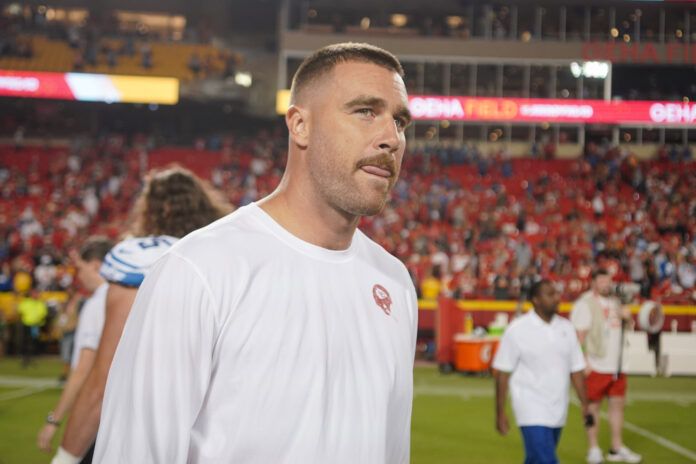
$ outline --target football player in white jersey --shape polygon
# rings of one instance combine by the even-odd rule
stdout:
[[[68,415],[81,388],[93,365],[104,318],[107,284],[103,277],[98,273],[106,255],[113,246],[113,242],[105,237],[95,236],[87,240],[80,249],[79,253],[71,251],[70,258],[77,271],[76,276],[79,283],[90,295],[83,305],[80,311],[72,357],[70,373],[60,398],[53,411],[48,413],[46,420],[37,437],[37,445],[42,451],[51,452],[51,442],[61,423]]]
[[[288,162],[281,183],[272,194],[180,240],[153,268],[140,288],[115,356],[106,389],[95,458],[99,463],[314,463],[349,464],[405,463],[409,461],[414,352],[417,326],[417,298],[406,267],[356,228],[362,216],[378,214],[385,205],[400,170],[410,116],[402,66],[391,53],[367,44],[346,43],[325,47],[306,58],[294,77],[286,122],[289,132]]]
[[[93,366],[78,396],[64,434],[61,446],[53,460],[53,464],[90,462],[98,427],[102,400],[108,372],[126,320],[139,287],[150,268],[179,238],[218,219],[231,210],[218,194],[191,172],[180,167],[173,167],[168,169],[151,173],[147,178],[142,192],[136,201],[130,232],[131,236],[118,244],[107,254],[99,271],[109,284],[106,297],[106,314],[103,331]]]

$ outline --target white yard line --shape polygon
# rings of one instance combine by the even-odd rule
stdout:
[[[436,386],[423,383],[414,385],[414,394],[419,395],[442,396],[469,397],[491,397],[494,395],[493,384],[489,387],[479,386],[469,386],[465,385],[457,386]],[[696,393],[678,392],[666,392],[648,391],[646,392],[640,392],[628,393],[627,401],[630,403],[647,401],[656,402],[667,402],[676,404],[680,406],[689,406],[696,403]]]
[[[61,384],[56,378],[31,378],[16,376],[0,376],[0,387],[23,387],[46,388],[61,388]]]
[[[28,387],[20,390],[8,392],[4,394],[0,395],[0,402],[15,399],[26,397],[43,391],[47,389],[47,388]]]
[[[696,452],[683,447],[661,436],[640,427],[630,422],[624,420],[624,428],[642,436],[676,453],[685,457],[694,462],[696,462]],[[608,414],[604,411],[600,411],[600,417],[606,421],[608,421]],[[575,406],[579,407],[579,403],[576,398],[572,398],[570,402]]]
[[[492,397],[494,393],[492,385],[488,388],[462,386],[458,387],[452,386],[435,386],[424,384],[416,384],[414,387],[414,396],[449,396],[458,397],[465,400],[474,397]],[[626,429],[653,441],[661,446],[696,463],[696,452],[683,447],[663,437],[624,420],[624,426]],[[646,393],[629,394],[629,400],[640,401],[670,402],[680,405],[689,404],[696,401],[696,395],[685,393],[671,394],[655,392],[644,392]],[[603,410],[600,415],[605,421],[609,418]],[[576,398],[572,398],[571,403],[577,406],[580,406]]]
[[[493,397],[493,392],[492,388],[478,387],[466,387],[435,386],[424,384],[416,384],[414,387],[414,393],[417,397],[418,395],[429,396],[450,396],[459,397],[463,399],[468,399],[474,397]]]
[[[651,440],[668,449],[689,459],[694,462],[696,462],[696,453],[677,444],[661,436],[644,429],[624,420],[624,428]]]

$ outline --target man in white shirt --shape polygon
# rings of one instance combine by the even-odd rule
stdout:
[[[505,410],[505,403],[509,384],[515,417],[522,434],[525,448],[525,464],[551,464],[558,463],[556,451],[561,431],[566,421],[569,398],[569,385],[571,381],[581,403],[583,416],[587,416],[588,411],[584,380],[585,361],[572,324],[565,318],[558,316],[559,292],[550,280],[541,280],[530,288],[530,299],[534,308],[526,314],[514,320],[506,330],[502,338],[493,363],[496,382],[496,427],[501,436],[509,432],[509,423]]]
[[[405,146],[404,130],[410,120],[401,64],[390,52],[365,44],[339,44],[320,49],[304,61],[294,77],[286,121],[289,132],[288,164],[279,186],[270,196],[187,236],[160,259],[139,290],[109,374],[95,457],[101,463],[146,462],[175,463],[405,463],[409,461],[412,375],[417,323],[416,293],[404,265],[356,229],[361,216],[377,214],[384,206],[399,173]]]
[[[93,365],[103,326],[106,301],[106,290],[108,286],[99,273],[99,269],[105,256],[114,244],[105,237],[93,237],[86,241],[80,250],[79,254],[73,251],[71,255],[71,259],[77,270],[77,280],[90,295],[80,311],[73,350],[70,374],[59,400],[54,410],[48,413],[45,424],[38,433],[37,444],[40,449],[47,452],[51,451],[51,442],[60,424],[69,413],[81,388],[85,381]]]
[[[611,448],[607,456],[607,461],[616,462],[639,463],[643,458],[624,445],[622,438],[622,432],[627,381],[624,372],[626,358],[622,356],[623,346],[622,325],[630,321],[631,317],[630,311],[622,306],[617,298],[611,296],[612,277],[604,270],[594,271],[591,289],[582,295],[574,304],[570,318],[577,331],[580,342],[584,347],[589,371],[586,381],[590,412],[595,418],[593,427],[587,427],[588,446],[587,463],[596,464],[604,461],[603,454],[598,444],[598,414],[603,398],[608,397],[608,416],[611,433]]]

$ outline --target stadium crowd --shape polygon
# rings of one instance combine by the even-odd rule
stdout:
[[[147,23],[119,18],[119,11],[89,12],[85,10],[60,11],[60,19],[57,10],[43,6],[13,6],[0,13],[0,58],[22,58],[28,60],[34,59],[34,38],[41,37],[66,44],[72,53],[72,71],[93,71],[101,66],[108,66],[109,72],[128,73],[132,68],[118,68],[125,62],[137,62],[140,71],[162,71],[157,69],[158,64],[173,58],[157,56],[157,44],[199,44],[199,48],[192,51],[179,52],[187,55],[179,58],[184,59],[193,79],[206,78],[227,78],[234,75],[236,69],[242,60],[241,54],[227,50],[215,48],[211,44],[213,35],[210,26],[204,22],[189,26],[181,17],[168,17],[169,21],[177,27],[163,28],[148,27]],[[177,52],[160,48],[158,52],[176,56]],[[143,18],[148,13],[142,13]]]
[[[543,275],[561,283],[565,299],[572,299],[587,288],[592,267],[597,262],[615,274],[616,280],[640,283],[643,297],[674,303],[696,302],[696,169],[678,151],[663,149],[656,161],[641,162],[621,147],[588,144],[585,155],[577,160],[507,159],[502,153],[482,154],[474,147],[452,148],[417,146],[407,158],[390,204],[380,216],[363,220],[363,230],[406,264],[423,298],[433,298],[442,293],[460,298],[515,299],[522,298],[534,275]],[[0,290],[11,291],[14,275],[24,272],[32,275],[35,287],[41,290],[70,289],[73,275],[65,255],[90,235],[100,233],[117,238],[148,166],[179,162],[197,171],[225,194],[232,204],[242,206],[271,192],[281,177],[286,147],[282,131],[265,131],[245,139],[230,137],[214,139],[219,151],[207,151],[206,139],[200,139],[189,149],[154,148],[146,136],[127,138],[120,135],[75,139],[68,149],[2,147],[0,166]]]

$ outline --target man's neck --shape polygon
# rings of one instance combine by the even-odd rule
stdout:
[[[349,248],[359,220],[358,216],[347,215],[323,203],[319,203],[309,195],[305,195],[287,188],[281,183],[280,187],[269,196],[259,201],[258,205],[280,225],[293,235],[306,242],[331,250],[344,250]]]
[[[550,323],[552,318],[553,318],[553,314],[547,315],[539,310],[535,307],[534,310],[538,317],[542,319],[544,322],[549,323]]]

